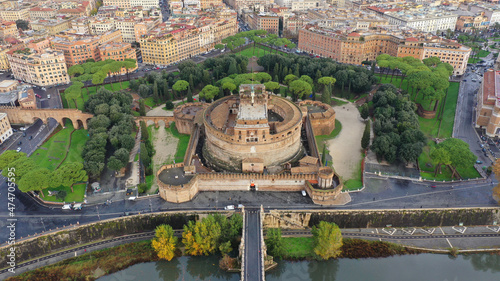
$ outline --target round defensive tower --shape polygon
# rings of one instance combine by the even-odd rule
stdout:
[[[206,137],[203,150],[204,157],[213,165],[223,170],[234,171],[261,172],[264,167],[278,166],[302,155],[301,137],[302,113],[299,107],[286,99],[268,94],[263,84],[244,84],[240,85],[239,96],[229,96],[218,100],[213,103],[205,110],[203,118]]]

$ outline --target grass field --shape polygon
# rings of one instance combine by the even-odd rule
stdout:
[[[236,54],[240,54],[243,56],[249,57],[250,58],[254,56],[259,57],[259,58],[267,54],[269,54],[269,48],[264,46],[257,46],[255,47],[251,46],[247,48],[240,51],[236,52]],[[282,55],[287,56],[287,53],[286,53],[279,51],[277,53]],[[272,50],[272,53],[275,54],[276,52],[276,50]]]
[[[315,136],[317,146],[320,154],[322,153],[323,145],[325,141],[335,138],[340,132],[342,129],[342,125],[340,121],[336,119],[335,122],[335,127],[333,131],[328,135],[321,135]],[[329,155],[329,152],[327,148],[327,152]]]
[[[45,197],[41,198],[46,201],[57,202],[65,202],[69,203],[76,202],[83,202],[84,198],[86,184],[84,183],[80,183],[82,184],[77,184],[73,185],[73,192],[71,192],[71,188],[69,187],[65,187],[61,186],[57,188],[48,188],[43,190],[44,195]],[[60,200],[54,196],[48,196],[48,190],[53,191],[62,191],[62,190],[66,191],[66,196],[64,200]]]
[[[283,237],[282,239],[284,243],[285,247],[285,254],[284,258],[293,259],[299,259],[310,258],[314,257],[313,246],[313,237]]]
[[[170,130],[170,131],[174,137],[178,138],[179,139],[175,155],[175,161],[176,163],[180,163],[184,161],[184,157],[189,143],[190,135],[182,134],[179,133],[175,126],[174,122],[171,127],[165,129]]]
[[[83,162],[81,155],[84,146],[89,137],[87,130],[79,129],[80,130],[75,130],[71,136],[71,144],[70,141],[70,134],[74,129],[71,122],[67,120],[66,127],[55,134],[30,156],[39,166],[54,171],[59,166],[66,163],[75,162]],[[47,195],[49,190],[64,190],[68,193],[66,197],[63,201],[58,199],[54,196],[43,198],[45,200],[59,202],[72,202],[74,201],[79,202],[83,201],[83,195],[85,192],[85,185],[82,187],[78,187],[74,186],[74,191],[72,194],[70,187],[49,188],[42,191]]]
[[[145,99],[143,99],[146,106],[150,106],[148,107],[152,108],[156,107],[157,103],[156,105],[156,102],[155,102],[153,97],[149,97]]]
[[[82,88],[81,96],[80,97],[76,99],[76,105],[79,110],[84,110],[84,102],[88,100],[90,96],[96,93],[97,89],[97,87],[88,87],[88,94],[86,88]],[[111,90],[112,87],[114,91],[118,91],[123,89],[127,89],[129,85],[129,81],[123,81],[120,86],[120,83],[113,83],[113,86],[109,84],[105,85],[104,88]],[[71,101],[66,99],[64,93],[62,93],[61,96],[62,103],[64,108],[75,108],[75,103],[72,99]]]
[[[356,167],[356,171],[357,169],[355,176],[357,177],[348,180],[344,182],[344,186],[343,190],[357,190],[362,188],[363,186],[362,178],[361,161],[363,161],[363,160],[365,156],[363,152],[361,160]]]

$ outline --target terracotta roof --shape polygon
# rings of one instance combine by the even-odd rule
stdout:
[[[409,37],[411,38],[406,38],[406,41],[418,42],[418,39],[413,37]]]
[[[360,34],[356,32],[353,32],[348,35],[350,37],[360,37],[361,35]]]

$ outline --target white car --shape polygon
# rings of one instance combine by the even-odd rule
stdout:
[[[62,207],[63,210],[71,210],[72,208],[71,204],[64,204]]]
[[[235,208],[235,206],[233,205],[229,205],[224,208],[226,210],[234,210]]]
[[[306,197],[307,195],[306,191],[304,190],[301,191],[302,195],[302,196]]]
[[[129,196],[128,200],[133,201],[137,200],[136,199],[136,197],[134,196],[130,197]]]
[[[51,97],[51,95],[49,93],[47,96],[47,99],[50,99]]]
[[[16,152],[20,152],[21,151],[21,147],[18,147],[16,150]]]

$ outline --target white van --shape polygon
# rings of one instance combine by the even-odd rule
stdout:
[[[81,210],[82,208],[82,204],[80,203],[76,203],[78,204],[74,204],[73,209],[76,210]]]
[[[235,206],[233,205],[229,205],[224,208],[226,210],[234,210],[235,208]]]
[[[63,210],[71,210],[72,208],[71,204],[64,204],[62,207]]]
[[[50,99],[51,97],[51,95],[49,93],[47,96],[47,99]]]
[[[304,190],[301,191],[302,195],[302,196],[306,197],[307,195],[306,191]]]

